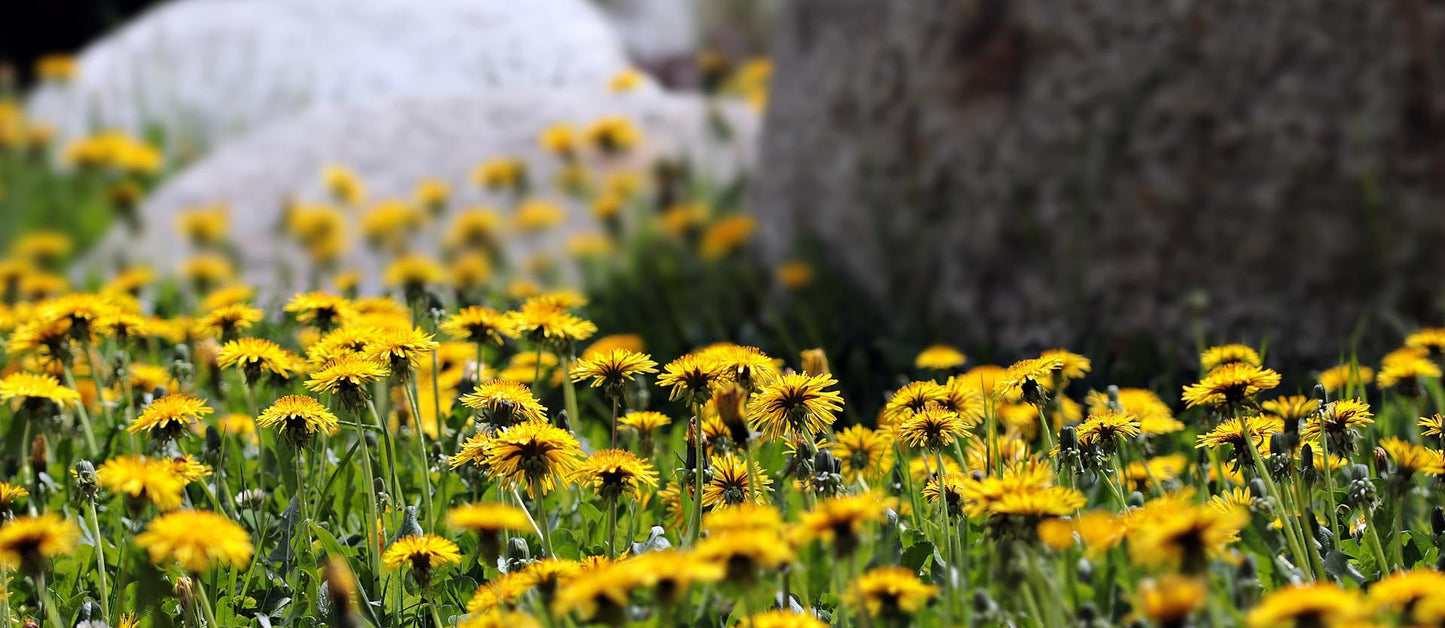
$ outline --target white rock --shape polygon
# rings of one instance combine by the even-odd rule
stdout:
[[[596,4],[602,9],[622,38],[628,51],[635,58],[645,62],[661,62],[680,57],[690,56],[698,52],[700,24],[699,0],[596,0]]]
[[[79,57],[79,74],[68,85],[46,86],[33,96],[29,109],[39,119],[56,125],[63,139],[100,127],[140,132],[153,124],[164,130],[169,146],[193,152],[308,107],[357,105],[409,98],[456,96],[490,88],[600,86],[630,64],[619,38],[599,11],[584,0],[183,0],[165,3],[88,47]]]
[[[620,115],[631,119],[644,133],[643,145],[625,156],[606,158],[589,153],[583,156],[590,171],[598,174],[621,169],[645,173],[660,157],[686,158],[700,175],[720,184],[730,183],[752,163],[759,121],[752,109],[734,102],[717,106],[716,113],[733,130],[732,140],[719,139],[709,121],[709,106],[701,97],[657,92],[610,93],[599,89],[509,89],[464,97],[395,102],[385,105],[309,111],[226,143],[162,186],[140,208],[145,231],[135,236],[119,225],[91,253],[81,271],[106,275],[119,259],[143,262],[162,272],[174,271],[191,253],[176,237],[175,218],[182,210],[220,202],[230,206],[232,241],[238,243],[244,280],[281,294],[301,287],[277,285],[279,264],[305,267],[296,244],[276,239],[274,230],[285,198],[320,202],[328,199],[320,176],[332,164],[347,165],[365,181],[369,199],[410,198],[417,182],[432,176],[448,182],[454,193],[451,209],[484,204],[510,214],[507,198],[481,191],[469,178],[476,164],[498,157],[524,158],[539,196],[560,202],[569,211],[565,224],[540,238],[524,238],[507,253],[520,260],[535,250],[560,251],[569,235],[600,230],[587,208],[551,191],[561,162],[543,151],[536,139],[543,128],[558,122],[582,126],[603,116]],[[378,274],[376,262],[356,243],[346,265]]]

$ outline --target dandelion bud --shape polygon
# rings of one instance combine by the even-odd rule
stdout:
[[[744,405],[748,396],[747,391],[738,385],[730,385],[722,388],[714,394],[713,403],[721,421],[728,427],[730,436],[738,448],[744,450],[748,447],[750,432],[744,416]]]
[[[802,368],[805,374],[810,376],[814,376],[830,374],[830,369],[827,357],[822,348],[815,348],[802,351],[800,355]]]
[[[1248,487],[1251,496],[1255,499],[1261,499],[1269,496],[1266,486],[1261,478],[1256,477],[1249,482]]]
[[[1271,456],[1287,454],[1289,451],[1285,441],[1285,433],[1276,432],[1271,435],[1269,444]],[[1287,420],[1286,425],[1290,424]]]
[[[22,623],[22,628],[40,628],[40,624],[35,620],[30,618],[26,618]]]
[[[1108,407],[1117,412],[1123,410],[1119,400],[1119,389],[1117,385],[1110,384],[1106,389],[1108,401]]]
[[[1373,452],[1373,462],[1375,471],[1377,475],[1383,476],[1387,474],[1389,469],[1388,462],[1389,458],[1387,453],[1382,447],[1376,447]]]
[[[985,589],[980,588],[975,591],[972,601],[975,613],[981,617],[989,617],[998,611],[998,606]]]
[[[32,441],[29,460],[32,470],[37,478],[42,474],[45,473],[48,466],[48,451],[47,442],[44,434],[38,434]]]
[[[1437,505],[1432,509],[1430,519],[1433,534],[1437,536],[1445,535],[1445,509]]]
[[[196,600],[195,596],[195,592],[191,578],[184,576],[176,578],[173,586],[173,590],[177,599],[184,608],[192,608]]]
[[[1144,506],[1145,500],[1144,495],[1138,491],[1132,491],[1128,497],[1127,502],[1131,508],[1136,508]]]
[[[1328,403],[1328,393],[1326,389],[1323,385],[1316,383],[1313,389],[1313,395],[1315,399],[1319,400],[1321,404]]]
[[[519,536],[511,538],[508,544],[506,556],[502,559],[505,563],[505,571],[509,572],[517,570],[530,561],[530,550],[527,540]]]
[[[222,446],[222,441],[219,431],[215,426],[207,425],[205,433],[205,450],[207,456],[214,456],[219,454]]]
[[[334,556],[327,561],[325,576],[326,585],[325,589],[330,602],[331,626],[335,628],[354,628],[359,625],[355,616],[355,607],[354,598],[356,586],[355,578],[345,560]]]
[[[92,462],[82,459],[75,464],[72,473],[75,483],[77,493],[82,500],[91,501],[95,499],[98,491],[95,468]]]
[[[1073,425],[1063,426],[1059,433],[1059,447],[1061,452],[1075,451],[1078,447],[1077,427]]]

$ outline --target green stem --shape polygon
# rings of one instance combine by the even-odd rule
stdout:
[[[89,455],[93,459],[98,459],[100,454],[95,438],[88,411],[84,402],[78,402],[76,406],[77,414],[81,421],[83,433]],[[62,372],[66,385],[73,390],[78,390],[70,365],[62,365]]]
[[[106,621],[115,621],[110,612],[109,591],[104,550],[104,542],[101,532],[94,501],[87,500],[88,512],[92,526],[95,540],[96,558],[99,586],[100,590],[99,595],[101,602],[103,615]]]

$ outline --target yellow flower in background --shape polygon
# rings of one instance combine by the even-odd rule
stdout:
[[[936,344],[925,348],[917,355],[914,361],[914,366],[919,369],[944,371],[953,369],[963,365],[967,359],[963,352],[952,346],[940,344]]]
[[[608,80],[608,89],[614,92],[629,92],[637,89],[645,83],[647,77],[642,72],[634,68],[628,68],[616,74]]]
[[[893,426],[894,433],[898,439],[914,447],[936,450],[952,445],[955,440],[964,437],[969,426],[959,414],[936,405],[929,405]]]
[[[538,143],[543,149],[561,158],[567,159],[574,158],[580,147],[580,140],[576,128],[571,125],[563,123],[556,123],[546,127],[538,136]]]
[[[394,259],[388,266],[383,276],[383,283],[388,286],[404,288],[408,290],[419,290],[424,288],[428,285],[439,284],[446,279],[445,270],[433,259],[425,256],[414,254],[410,254]]]
[[[512,225],[519,233],[536,233],[548,230],[562,223],[566,218],[566,210],[556,203],[540,199],[534,198],[526,200],[519,204],[512,218]]]
[[[428,178],[421,181],[415,186],[413,194],[413,201],[429,213],[436,214],[444,211],[451,197],[451,188],[445,181],[435,178]]]
[[[1385,451],[1390,460],[1395,463],[1396,472],[1404,477],[1419,473],[1436,476],[1445,475],[1445,457],[1442,452],[1418,445],[1413,444],[1396,437],[1386,437],[1379,442],[1379,447]]]
[[[225,238],[229,225],[229,209],[224,205],[213,205],[185,210],[178,215],[176,221],[178,232],[194,245],[203,247],[219,245]]]
[[[496,191],[503,190],[517,190],[525,187],[527,176],[527,167],[525,162],[519,159],[509,158],[495,158],[478,165],[472,172],[472,180],[486,190]]]
[[[1201,371],[1206,374],[1222,366],[1230,364],[1240,364],[1257,367],[1262,366],[1261,356],[1252,348],[1246,345],[1238,344],[1229,344],[1211,347],[1202,352],[1200,358]]]
[[[358,205],[366,201],[366,190],[363,181],[356,173],[346,166],[338,164],[327,165],[322,174],[322,182],[327,191],[336,201],[345,205]]]
[[[238,303],[220,307],[209,311],[195,322],[195,330],[198,335],[204,337],[227,339],[241,332],[249,329],[264,318],[262,311],[249,305]]]
[[[628,118],[621,116],[605,116],[594,121],[584,129],[583,134],[586,142],[602,152],[611,154],[627,152],[640,144],[643,140],[642,131]]]
[[[456,339],[477,343],[501,345],[508,338],[516,338],[518,334],[512,318],[503,313],[487,307],[477,306],[470,306],[460,310],[445,321],[441,326],[441,330]]]
[[[876,431],[860,425],[853,425],[836,434],[835,440],[830,446],[835,457],[839,460],[845,478],[853,482],[861,477],[871,482],[880,479],[891,470],[894,456],[892,436],[888,432]]]
[[[1204,606],[1208,597],[1208,588],[1206,582],[1199,578],[1171,574],[1167,574],[1158,579],[1147,579],[1141,582],[1137,596],[1137,605],[1144,615],[1161,626],[1185,626],[1189,617]]]
[[[17,517],[0,526],[0,565],[13,569],[22,569],[30,573],[36,573],[42,568],[45,561],[72,553],[79,539],[80,530],[74,522],[53,513],[47,513],[42,515]]]
[[[1376,377],[1377,384],[1381,389],[1397,388],[1405,394],[1412,394],[1418,390],[1421,380],[1441,378],[1442,373],[1440,367],[1430,360],[1425,349],[1414,347],[1407,347],[1388,354],[1382,361],[1381,366]]]
[[[30,493],[26,488],[6,482],[0,482],[0,510],[4,510],[8,511],[18,500],[29,497]]]
[[[757,220],[748,214],[732,214],[716,220],[704,231],[699,249],[700,256],[706,260],[716,260],[724,257],[739,249],[749,241],[757,228]]]
[[[446,524],[452,528],[487,534],[498,534],[502,532],[529,533],[533,530],[530,519],[525,511],[511,504],[487,503],[473,503],[455,507],[449,510],[446,516]]]
[[[35,73],[40,80],[54,82],[67,82],[73,79],[79,70],[79,63],[73,56],[64,54],[47,54],[39,58],[35,64]]]
[[[1345,364],[1341,364],[1320,372],[1317,379],[1327,392],[1334,394],[1344,391],[1347,386],[1353,385],[1360,389],[1374,381],[1375,373],[1374,369],[1368,366]]]
[[[58,379],[49,375],[20,372],[15,372],[0,379],[0,404],[18,400],[22,406],[44,401],[52,403],[62,408],[74,408],[80,403],[80,393],[62,385]]]
[[[148,552],[151,562],[158,565],[176,564],[189,573],[200,574],[218,566],[235,567],[246,564],[252,554],[251,536],[245,529],[223,515],[199,510],[180,510],[156,518],[147,525],[146,530],[135,538],[135,543]]]

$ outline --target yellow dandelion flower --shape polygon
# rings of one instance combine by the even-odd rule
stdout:
[[[23,516],[14,518],[0,527],[0,564],[13,569],[20,568],[32,573],[40,570],[46,560],[72,553],[81,534],[78,526],[72,521],[53,513],[47,513],[39,516]]]
[[[917,614],[939,593],[937,587],[922,583],[913,571],[903,567],[879,567],[866,572],[850,584],[844,597],[847,603],[873,617],[895,620],[903,620]]]
[[[188,431],[205,416],[209,415],[214,411],[203,400],[184,394],[174,394],[156,399],[146,406],[127,428],[130,433],[148,432],[158,440],[168,440],[173,439]]]
[[[176,564],[192,574],[204,573],[215,566],[243,566],[250,558],[253,550],[248,532],[224,515],[200,510],[180,510],[160,516],[149,523],[145,531],[136,537],[135,543],[147,551],[152,562],[157,565]]]
[[[752,428],[761,432],[765,438],[776,440],[808,438],[832,425],[843,404],[841,394],[825,389],[838,383],[829,375],[810,376],[800,373],[790,373],[780,377],[775,383],[766,386],[753,396],[747,407],[748,421]]]
[[[583,455],[577,440],[565,430],[543,422],[522,422],[502,430],[492,440],[487,452],[487,464],[491,473],[499,478],[525,487],[530,495],[550,492],[556,485],[558,480],[567,480],[575,472]]]

